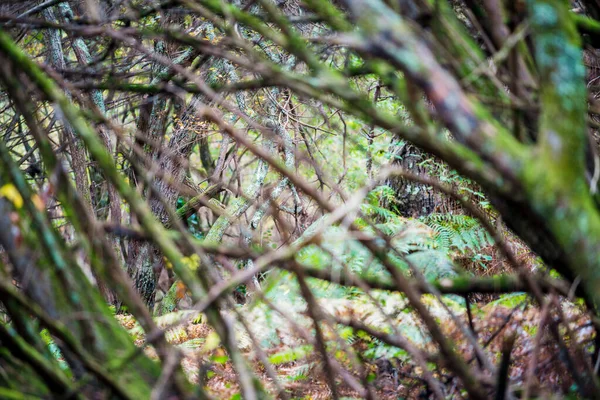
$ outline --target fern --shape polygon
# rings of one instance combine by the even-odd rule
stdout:
[[[366,198],[366,202],[361,207],[362,213],[369,218],[378,222],[390,223],[391,222],[397,222],[401,217],[393,211],[392,211],[397,203],[398,203],[394,189],[389,186],[382,185],[369,192]]]
[[[311,363],[302,364],[295,367],[291,370],[289,374],[283,378],[288,382],[295,382],[304,380],[308,379],[312,368],[316,366],[316,362],[309,362]]]
[[[476,219],[467,215],[457,214],[448,214],[434,213],[419,219],[435,232],[435,242],[438,249],[450,252],[453,251],[463,254],[470,252],[476,252],[494,243],[493,239]]]
[[[361,204],[361,210],[364,215],[375,221],[388,223],[396,221],[400,218],[397,214],[387,208],[378,205],[368,204]]]

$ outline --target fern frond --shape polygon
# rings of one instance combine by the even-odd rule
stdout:
[[[436,213],[422,217],[421,221],[431,228],[436,234],[436,244],[439,249],[444,249],[448,251],[457,251],[460,253],[465,253],[471,251],[477,251],[494,243],[493,239],[475,218],[463,214]]]

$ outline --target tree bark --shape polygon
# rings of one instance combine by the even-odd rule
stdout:
[[[389,178],[387,184],[394,190],[396,200],[395,204],[388,204],[387,206],[405,217],[418,217],[427,215],[433,212],[436,206],[437,195],[433,189],[429,186],[400,177]],[[394,146],[393,154],[394,158],[392,164],[398,166],[419,176],[424,176],[428,175],[427,167],[423,164],[432,157],[410,143],[405,142]]]

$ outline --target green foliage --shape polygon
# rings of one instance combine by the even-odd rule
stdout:
[[[433,229],[435,233],[435,242],[436,248],[445,250],[449,252],[454,251],[463,254],[471,252],[475,252],[483,248],[494,244],[493,238],[489,234],[481,225],[477,219],[463,214],[445,214],[436,213],[422,217],[420,220]]]
[[[525,293],[516,292],[516,293],[505,294],[498,299],[489,303],[486,307],[493,307],[500,306],[508,308],[513,308],[522,304],[528,299],[529,295]]]
[[[283,364],[293,362],[298,360],[303,359],[312,354],[314,350],[312,345],[307,345],[303,346],[298,347],[285,349],[269,356],[269,362],[275,365]]]
[[[290,382],[294,382],[301,381],[309,379],[309,374],[311,370],[317,363],[312,362],[301,364],[292,369],[291,373],[286,375],[285,380]]]
[[[369,344],[367,349],[364,353],[365,356],[369,358],[374,360],[379,359],[397,359],[405,361],[408,361],[410,358],[408,354],[405,350],[389,345],[373,337]]]
[[[381,233],[389,238],[392,245],[388,252],[388,258],[399,268],[410,274],[409,264],[423,273],[429,280],[455,275],[454,268],[451,257],[454,252],[464,253],[474,252],[493,243],[492,239],[475,219],[465,215],[433,214],[420,221],[401,217],[392,211],[379,205],[383,201],[393,201],[394,193],[390,186],[380,186],[369,193],[361,208],[364,218],[357,221],[363,228],[364,233],[376,236]],[[330,268],[340,270],[346,268],[357,275],[365,277],[385,277],[388,273],[371,252],[358,241],[349,236],[344,228],[332,226],[325,229],[323,236],[324,240],[318,245],[305,246],[296,256],[298,262],[314,268]],[[331,297],[337,297],[344,293],[335,294],[335,290],[327,294]],[[307,232],[323,223],[323,219],[314,224]],[[379,221],[372,225],[366,222],[370,220]]]

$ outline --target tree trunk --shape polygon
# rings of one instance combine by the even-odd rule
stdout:
[[[429,186],[400,177],[394,177],[389,179],[387,183],[394,191],[396,195],[396,203],[392,205],[386,205],[405,217],[417,217],[429,214],[434,211],[436,204],[436,195],[433,189]],[[409,143],[405,142],[399,145],[395,145],[393,165],[398,166],[418,176],[424,176],[428,175],[427,167],[424,164],[431,156]]]

